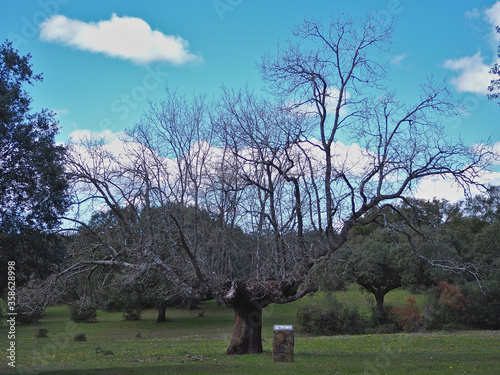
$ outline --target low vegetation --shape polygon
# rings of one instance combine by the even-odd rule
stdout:
[[[35,338],[40,326],[24,325],[17,327],[17,368],[27,374],[49,374],[53,375],[74,374],[166,374],[174,373],[257,374],[301,373],[383,374],[422,373],[439,374],[454,370],[460,373],[491,374],[500,366],[500,332],[488,330],[440,331],[413,333],[318,336],[305,333],[297,326],[297,310],[313,304],[323,305],[328,299],[327,295],[320,293],[291,304],[268,306],[263,312],[263,353],[259,355],[228,356],[225,351],[231,338],[234,315],[232,309],[217,305],[214,301],[201,303],[198,310],[180,309],[167,309],[171,322],[156,325],[156,310],[143,310],[143,319],[136,321],[125,321],[121,312],[110,313],[98,310],[95,323],[76,323],[70,320],[70,309],[65,306],[48,308],[42,323],[47,332],[47,338]],[[274,324],[295,324],[295,363],[272,363],[272,329]],[[363,316],[368,316],[373,307],[366,294],[361,294],[356,286],[346,291],[335,293],[336,304],[341,304],[349,311],[356,311]],[[388,293],[387,305],[402,306],[411,294],[401,289]],[[426,302],[425,296],[416,295],[415,304],[421,310]],[[85,331],[86,341],[75,341],[75,337]],[[7,326],[0,327],[0,336],[5,338]],[[8,370],[5,363],[0,363],[0,370]],[[0,354],[4,358],[5,352],[2,346]],[[202,310],[204,318],[199,319]],[[10,370],[6,374],[17,372]]]

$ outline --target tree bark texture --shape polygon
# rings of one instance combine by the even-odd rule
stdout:
[[[227,350],[227,354],[259,354],[263,352],[261,335],[262,327],[262,308],[259,306],[247,300],[248,301],[242,301],[237,305],[233,306],[235,314],[235,320],[232,338],[231,342]]]
[[[384,294],[380,293],[375,293],[376,305],[376,309],[381,313],[385,312],[384,311],[384,302],[385,292]]]

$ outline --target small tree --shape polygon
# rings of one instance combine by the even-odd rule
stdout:
[[[397,239],[391,236],[387,229],[375,228],[371,233],[355,236],[341,248],[333,261],[344,270],[343,277],[356,283],[375,296],[376,308],[379,313],[384,313],[384,298],[387,293],[403,286],[409,286],[413,284],[417,284],[419,279],[423,282],[422,267],[422,261],[415,253],[407,243],[401,244],[396,243]]]

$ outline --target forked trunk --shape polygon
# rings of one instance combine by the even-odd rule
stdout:
[[[262,308],[248,300],[233,307],[235,314],[235,321],[232,338],[229,348],[227,350],[227,354],[232,354],[236,355],[243,354],[259,354],[263,352],[261,332],[262,328]]]

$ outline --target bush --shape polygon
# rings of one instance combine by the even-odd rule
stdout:
[[[42,308],[37,306],[33,307],[30,307],[26,305],[17,305],[16,308],[17,315],[16,320],[21,324],[37,325],[41,319],[45,316],[45,310]]]
[[[80,342],[87,341],[87,338],[85,333],[77,333],[74,337],[74,341],[78,341]]]
[[[447,329],[451,324],[458,329],[472,328],[477,329],[500,329],[500,282],[494,279],[481,281],[482,285],[482,289],[475,283],[463,285],[461,289],[456,286],[441,282],[437,285],[439,286],[429,294],[430,301],[428,305],[428,310],[429,316],[427,328],[436,330],[441,329]]]
[[[95,322],[97,314],[97,310],[95,306],[89,301],[85,300],[80,300],[70,305],[70,316],[71,320],[77,323],[88,323]]]
[[[141,319],[142,315],[141,309],[138,308],[134,309],[130,308],[128,310],[127,308],[123,314],[123,319],[126,321],[137,321]]]
[[[351,308],[340,302],[334,296],[327,296],[323,304],[314,303],[309,305],[301,306],[297,312],[297,322],[305,332],[320,335],[356,334],[363,333],[366,327],[366,321],[359,313],[356,308]]]
[[[142,311],[146,304],[144,300],[144,296],[145,292],[141,290],[135,290],[141,288],[138,286],[127,284],[118,284],[113,286],[108,290],[109,294],[106,294],[107,301],[103,304],[107,312],[116,311],[123,311],[123,319],[126,321],[136,321],[141,319],[142,315]]]
[[[423,319],[421,315],[420,311],[417,306],[415,297],[409,297],[406,302],[405,306],[401,307],[394,307],[391,311],[391,315],[395,318],[399,328],[405,331],[412,332],[423,329]]]
[[[380,312],[374,305],[371,309],[371,313],[369,321],[368,320],[369,329],[367,329],[366,333],[375,334],[386,334],[395,333],[399,331],[397,323],[395,319],[391,314],[392,306],[385,304],[383,312]]]
[[[49,331],[48,329],[44,328],[40,328],[36,334],[35,333],[35,337],[40,338],[45,338],[49,337],[47,335]]]

